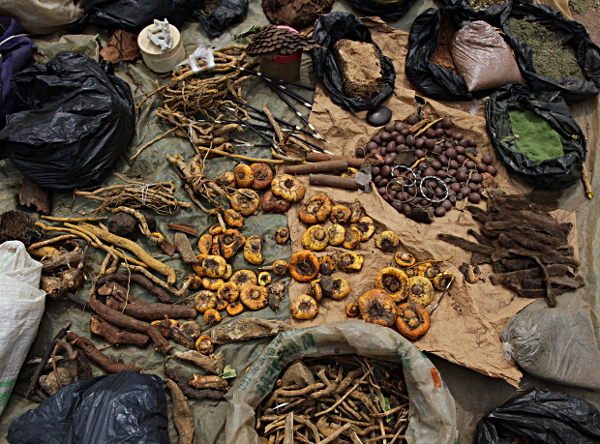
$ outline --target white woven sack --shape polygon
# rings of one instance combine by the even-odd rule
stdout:
[[[45,292],[39,289],[41,274],[42,264],[32,259],[27,252],[24,245],[18,241],[9,241],[0,245],[0,416],[7,403],[21,367],[26,358],[29,349],[36,335],[44,309]]]

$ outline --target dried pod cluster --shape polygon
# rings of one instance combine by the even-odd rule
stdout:
[[[436,217],[442,217],[455,206],[457,202],[465,199],[476,204],[480,202],[485,187],[496,186],[493,178],[497,173],[491,156],[487,155],[477,158],[477,141],[454,129],[452,119],[447,117],[434,120],[422,119],[415,114],[403,122],[391,123],[386,126],[365,145],[356,149],[356,157],[364,157],[375,153],[383,157],[385,163],[372,168],[372,174],[379,194],[399,212],[411,217],[417,218],[414,213],[427,212]]]
[[[250,45],[246,48],[246,52],[253,57],[260,57],[268,59],[275,59],[279,54],[286,55],[290,55],[305,48],[310,48],[316,45],[315,41],[309,38],[293,32],[285,28],[281,28],[275,25],[268,25],[262,27],[257,30]]]

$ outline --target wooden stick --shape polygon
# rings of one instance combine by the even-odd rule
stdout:
[[[364,164],[365,160],[364,158],[355,158],[340,156],[330,155],[328,154],[311,152],[306,155],[306,160],[310,162],[320,162],[336,160],[344,160],[348,163],[348,167],[359,168]]]
[[[370,375],[369,371],[363,375],[357,383],[329,408],[320,412],[315,415],[315,417],[318,417],[326,414],[333,410],[343,402],[353,391],[357,389],[362,382],[363,381]]]
[[[592,191],[592,187],[591,183],[589,179],[589,174],[586,166],[584,162],[582,165],[582,179],[584,186],[585,192],[588,199],[592,199],[594,196],[594,192]]]
[[[28,251],[32,251],[41,248],[50,244],[67,240],[70,240],[75,238],[79,238],[79,236],[74,234],[64,234],[66,235],[61,235],[56,237],[35,243],[31,245],[27,248]]]
[[[347,423],[342,427],[338,429],[326,438],[319,443],[322,444],[328,444],[333,442],[342,434],[350,429],[351,429],[352,425],[351,423]]]
[[[210,152],[214,154],[223,155],[223,156],[243,160],[255,163],[259,162],[277,164],[284,164],[289,162],[279,159],[269,159],[255,158],[247,156],[232,154],[226,152],[214,150],[214,149],[201,146],[196,146],[193,148],[206,152]]]
[[[309,174],[318,173],[337,172],[346,171],[348,167],[348,162],[344,160],[330,160],[332,161],[327,161],[312,163],[308,163],[297,165],[289,165],[284,167],[283,174]]]
[[[354,178],[334,176],[327,175],[321,174],[310,174],[309,179],[309,183],[312,185],[346,189],[353,190],[358,190],[364,188],[359,184],[358,184]]]
[[[165,137],[173,132],[178,129],[178,127],[174,127],[167,131],[163,134],[153,139],[139,148],[137,152],[131,157],[130,156],[130,160],[133,160],[139,156],[143,150],[147,148],[149,146]]]
[[[102,221],[108,219],[108,217],[63,217],[43,216],[42,214],[41,218],[47,220],[61,222],[72,222],[93,221]]]

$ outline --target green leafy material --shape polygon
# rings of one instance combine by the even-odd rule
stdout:
[[[230,366],[232,365],[227,365],[224,369],[222,374],[219,376],[223,379],[228,379],[236,377],[237,375],[236,371]]]
[[[240,40],[250,36],[256,33],[256,31],[261,27],[256,25],[255,25],[251,27],[251,28],[244,32],[236,35],[235,38],[236,40]]]

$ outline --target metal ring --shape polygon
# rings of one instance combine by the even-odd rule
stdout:
[[[404,165],[396,165],[392,170],[391,174],[392,178],[392,180],[399,184],[399,185],[403,187],[407,185],[406,184],[399,181],[397,177],[403,177],[399,175],[395,177],[394,172],[396,169],[401,170],[405,170],[409,173],[413,174],[414,175],[416,179],[416,175],[414,172],[411,168]],[[409,186],[415,186],[415,179],[411,179],[407,177],[402,178],[408,181],[412,181],[412,184],[408,185]]]
[[[423,198],[428,201],[432,203],[440,203],[448,198],[448,189],[447,185],[443,181],[443,180],[436,176],[426,176],[421,178],[421,182],[419,185],[419,190]],[[428,198],[425,193],[423,189],[423,183],[427,183],[426,182],[431,179],[432,179],[439,183],[445,191],[443,198],[439,200]]]

